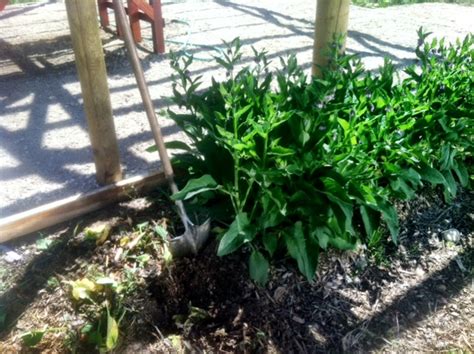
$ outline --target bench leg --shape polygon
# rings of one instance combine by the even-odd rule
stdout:
[[[153,44],[155,53],[161,54],[165,52],[164,37],[163,26],[164,28],[164,22],[162,14],[161,0],[150,0],[150,4],[153,7],[154,19],[152,26]]]
[[[139,14],[139,8],[136,3],[132,0],[127,0],[128,6],[128,12],[131,30],[135,42],[140,42],[142,41],[141,30]]]
[[[109,25],[109,18],[107,8],[107,0],[98,0],[98,8],[100,20],[101,27],[104,28],[108,27]]]

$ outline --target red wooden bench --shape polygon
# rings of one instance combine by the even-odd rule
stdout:
[[[155,53],[165,53],[163,26],[164,28],[164,21],[162,15],[161,0],[149,0],[149,4],[143,0],[127,0],[127,5],[125,8],[130,20],[130,25],[135,42],[140,42],[142,39],[141,33],[140,20],[150,22],[152,27],[153,45]],[[98,4],[100,20],[102,27],[108,27],[109,25],[108,9],[113,9],[115,14],[115,12],[112,0],[98,0]],[[121,36],[120,32],[118,30],[118,36]]]
[[[0,11],[4,10],[4,9],[8,3],[10,1],[8,0],[0,0]]]

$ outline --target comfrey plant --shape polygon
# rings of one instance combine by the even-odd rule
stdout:
[[[189,75],[192,57],[172,55],[172,65],[176,73],[173,88],[175,104],[185,109],[185,113],[169,112],[170,116],[190,139],[191,143],[173,142],[169,146],[183,150],[176,161],[188,171],[193,179],[174,197],[205,207],[217,218],[228,223],[228,227],[220,236],[218,255],[224,256],[241,248],[250,251],[249,266],[251,277],[261,284],[267,282],[270,258],[288,255],[295,259],[301,272],[310,280],[314,277],[319,253],[329,247],[344,250],[356,248],[357,243],[370,243],[385,227],[396,244],[399,230],[397,213],[393,205],[395,199],[411,199],[423,185],[442,185],[447,200],[455,196],[458,183],[466,187],[470,185],[468,166],[472,166],[473,110],[473,39],[472,35],[453,46],[444,45],[444,41],[427,43],[425,34],[420,30],[421,43],[417,51],[419,66],[406,69],[408,76],[401,84],[394,81],[395,68],[388,60],[376,75],[367,71],[354,56],[334,55],[331,70],[326,71],[323,79],[310,79],[304,74],[293,55],[281,60],[281,69],[272,73],[265,53],[255,52],[255,64],[236,69],[242,58],[240,42],[236,39],[228,44],[226,53],[216,61],[227,71],[227,78],[219,83],[213,79],[209,88],[198,91],[202,78]]]

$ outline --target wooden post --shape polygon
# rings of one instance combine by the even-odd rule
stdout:
[[[96,179],[101,184],[109,184],[122,179],[118,146],[112,114],[104,56],[99,31],[96,4],[95,0],[66,0],[66,5],[77,69],[81,86],[84,106],[96,169]]]
[[[344,50],[345,44],[345,37],[347,34],[350,0],[317,0],[314,42],[313,51],[313,57],[312,74],[317,77],[321,77],[321,72],[320,67],[324,67],[327,66],[328,62],[327,52],[334,39],[335,35],[344,35],[344,44],[342,49]]]

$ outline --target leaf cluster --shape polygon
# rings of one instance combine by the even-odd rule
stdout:
[[[267,281],[270,257],[288,255],[295,259],[301,272],[310,280],[314,277],[319,253],[329,247],[346,250],[374,239],[374,234],[386,228],[396,244],[399,230],[398,219],[393,203],[397,199],[411,199],[420,188],[427,185],[442,187],[448,200],[456,194],[458,183],[468,188],[470,181],[473,146],[473,35],[453,45],[435,39],[429,43],[426,33],[419,29],[418,64],[407,68],[403,80],[398,79],[395,67],[387,60],[377,73],[366,71],[357,56],[338,55],[338,43],[331,50],[331,70],[325,70],[323,80],[307,77],[293,56],[280,60],[281,68],[275,72],[270,71],[266,53],[254,51],[254,65],[239,67],[242,55],[238,38],[228,45],[225,57],[216,59],[226,72],[226,79],[222,81],[213,80],[209,88],[200,91],[201,78],[190,75],[191,57],[172,56],[172,66],[176,73],[173,86],[174,100],[186,113],[169,111],[170,116],[190,139],[191,143],[175,142],[168,146],[183,150],[176,162],[187,169],[193,179],[174,197],[208,208],[215,217],[230,224],[220,240],[218,254],[224,256],[244,246],[250,250],[249,266],[251,276],[260,283]]]

